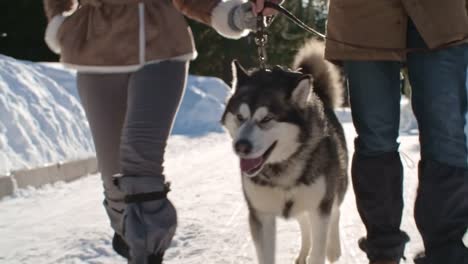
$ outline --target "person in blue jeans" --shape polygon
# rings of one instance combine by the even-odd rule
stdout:
[[[419,263],[468,263],[468,250],[461,240],[468,227],[468,163],[467,140],[468,125],[467,120],[467,88],[468,44],[462,44],[428,52],[411,52],[407,54],[407,64],[412,91],[412,106],[418,122],[420,133],[421,159],[419,166],[419,185],[415,207],[415,219],[425,245],[426,256],[419,259]],[[382,263],[396,263],[403,256],[404,244],[408,241],[408,237],[400,228],[403,204],[402,193],[403,170],[398,151],[399,146],[397,142],[400,112],[400,69],[402,65],[399,61],[344,61],[343,65],[348,79],[353,120],[358,136],[355,141],[356,152],[353,158],[352,171],[353,182],[359,212],[367,230],[367,237],[360,240],[360,246],[368,255],[370,259],[381,259],[394,262],[378,262]],[[407,47],[412,48],[426,48],[427,46],[410,19],[407,31]]]
[[[403,170],[397,144],[400,112],[400,71],[402,63],[406,63],[412,90],[412,106],[418,122],[420,135],[421,160],[419,164],[419,182],[414,214],[417,226],[423,238],[425,255],[417,259],[418,263],[428,264],[453,263],[468,263],[468,243],[463,241],[468,225],[468,92],[467,77],[468,55],[468,19],[465,0],[438,1],[434,0],[377,0],[373,1],[357,0],[330,0],[325,58],[342,64],[348,80],[353,121],[357,134],[351,172],[357,207],[368,234],[359,241],[359,246],[366,254],[371,264],[397,264],[404,255],[404,248],[410,237],[400,228],[403,205]]]
[[[412,91],[412,106],[418,122],[420,134],[421,158],[419,165],[419,181],[414,216],[424,242],[425,254],[416,259],[418,264],[468,264],[468,45],[468,4],[466,0],[329,0],[325,58],[343,65],[348,80],[353,121],[357,134],[351,172],[357,207],[368,234],[359,241],[359,246],[367,254],[370,264],[398,264],[404,255],[405,244],[409,241],[408,235],[400,229],[403,205],[403,170],[397,144],[400,112],[400,70],[404,61],[407,65]],[[256,0],[256,12],[263,10],[265,0]]]

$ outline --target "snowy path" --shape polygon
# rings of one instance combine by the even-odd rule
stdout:
[[[172,182],[172,190],[170,196],[178,208],[180,224],[172,246],[168,251],[166,257],[168,264],[206,264],[255,263],[255,254],[248,230],[246,208],[241,191],[237,161],[231,151],[228,135],[223,134],[212,134],[199,138],[172,137],[169,143],[166,167],[168,177]],[[0,263],[126,263],[123,259],[114,254],[110,246],[111,232],[102,205],[101,183],[98,175],[93,175],[69,184],[57,184],[39,189],[22,191],[15,196],[0,201]],[[418,144],[416,135],[406,135],[401,138],[402,144],[401,149],[412,161],[405,162],[405,199],[406,203],[403,227],[410,235],[412,240],[407,250],[408,263],[413,263],[411,259],[422,246],[412,218],[412,206],[417,183]],[[350,188],[342,208],[341,230],[344,254],[339,263],[343,264],[366,263],[364,254],[357,248],[356,241],[363,233],[363,228],[354,204],[354,196]],[[277,244],[278,251],[277,264],[293,263],[300,245],[298,225],[294,222],[279,221]],[[344,119],[350,153],[352,153],[352,140],[355,134],[347,113]]]

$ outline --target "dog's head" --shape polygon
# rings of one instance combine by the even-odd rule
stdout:
[[[286,160],[290,157],[299,149],[301,142],[306,135],[309,125],[304,116],[305,109],[309,106],[313,94],[311,76],[278,67],[268,70],[255,70],[248,73],[237,61],[233,61],[233,75],[232,95],[229,100],[221,121],[233,140],[233,146],[235,153],[239,156],[242,174],[253,177],[261,171],[265,164],[278,163]]]

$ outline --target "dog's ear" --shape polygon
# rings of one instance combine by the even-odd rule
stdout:
[[[304,75],[299,78],[295,87],[291,95],[291,100],[301,108],[305,108],[312,94],[312,76],[310,75]]]
[[[237,60],[233,60],[232,63],[232,71],[233,77],[232,88],[232,92],[234,93],[237,86],[243,85],[246,81],[249,76],[249,75],[247,72],[240,64]]]

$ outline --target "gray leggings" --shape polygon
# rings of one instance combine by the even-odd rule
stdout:
[[[110,219],[111,225],[117,233],[122,234],[122,214],[125,205],[123,201],[124,194],[113,185],[112,178],[114,174],[160,177],[164,178],[163,171],[164,154],[167,140],[172,128],[173,122],[183,94],[187,75],[188,63],[176,61],[165,61],[160,63],[148,65],[133,73],[111,74],[78,73],[77,80],[78,89],[82,104],[86,113],[93,137],[100,171],[103,182],[105,198],[104,204]]]

